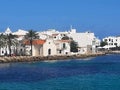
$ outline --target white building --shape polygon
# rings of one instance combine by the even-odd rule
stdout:
[[[17,35],[19,37],[17,38],[19,41],[25,38],[23,37],[29,32],[21,29],[18,29],[18,31],[12,33],[13,35]]]
[[[72,38],[74,38],[72,39],[78,43],[78,48],[79,46],[78,51],[80,54],[91,53],[95,53],[96,51],[96,46],[99,46],[100,44],[100,40],[99,39],[95,37],[94,33],[88,32],[81,33],[77,33],[75,29],[71,29],[70,33],[67,35]]]
[[[50,56],[59,55],[63,55],[70,54],[70,48],[69,41],[65,41],[59,40],[61,41],[56,41],[51,38],[49,38],[45,40],[38,39],[40,40],[33,40],[33,41],[32,45],[33,43],[32,48],[33,49],[32,52],[33,56]],[[25,52],[27,55],[31,55],[30,54],[31,47],[30,49],[30,44],[29,40],[25,40],[24,45],[25,43],[25,48],[26,48]]]
[[[71,54],[70,51],[70,40],[56,40],[55,42],[57,49],[57,55],[70,55]]]
[[[5,33],[3,34],[7,34],[5,35],[12,33],[12,32],[9,27],[5,30]]]
[[[88,32],[78,33],[77,34],[76,29],[73,29],[71,26],[71,30],[67,32],[61,32],[57,31],[54,29],[50,29],[46,31],[42,32],[39,33],[40,39],[46,39],[52,37],[54,41],[55,40],[62,40],[63,37],[67,36],[71,38],[74,38],[72,39],[78,43],[78,48],[79,46],[78,50],[79,52],[77,53],[81,54],[90,53],[95,53],[96,51],[96,47],[100,45],[100,40],[99,39],[95,37],[94,33]]]
[[[102,41],[107,42],[108,45],[104,46],[103,48],[104,48],[108,49],[113,48],[117,46],[118,47],[120,47],[120,36],[116,37],[114,36],[110,36],[102,39],[104,40]]]
[[[49,37],[54,39],[55,40],[60,40],[69,33],[67,32],[60,32],[54,29],[48,29],[48,30],[41,32],[39,32],[39,38],[41,39],[45,39],[49,38]]]

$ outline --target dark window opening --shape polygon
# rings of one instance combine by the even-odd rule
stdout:
[[[63,44],[63,48],[67,47],[66,46],[64,42]]]
[[[51,55],[51,49],[48,49],[48,55]]]
[[[59,53],[61,54],[62,52],[60,49]]]

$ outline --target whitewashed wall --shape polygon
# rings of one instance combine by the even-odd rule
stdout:
[[[56,46],[53,40],[51,39],[47,39],[43,46],[43,56],[49,56],[48,51],[48,49],[51,49],[51,54],[49,55],[56,55],[57,54],[56,47]]]

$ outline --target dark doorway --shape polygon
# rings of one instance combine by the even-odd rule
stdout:
[[[51,55],[51,49],[48,49],[48,55]]]

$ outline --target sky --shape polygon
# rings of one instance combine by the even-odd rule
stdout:
[[[29,30],[32,29],[36,31],[41,31],[49,29],[55,29],[61,31],[65,31],[70,29],[70,25],[77,29],[77,32],[82,32],[89,31],[94,32],[97,37],[102,38],[103,38],[107,36],[113,36],[120,35],[120,0],[0,0],[0,32],[4,32],[8,26],[13,32],[18,30],[19,29]]]

